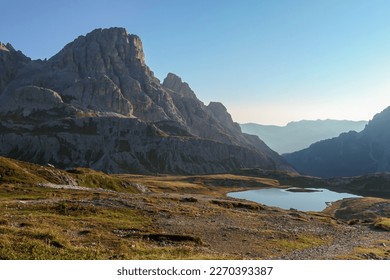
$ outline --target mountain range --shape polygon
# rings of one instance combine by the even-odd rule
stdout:
[[[223,104],[213,101],[207,106],[197,98],[190,86],[173,73],[169,73],[161,84],[146,64],[141,40],[138,36],[129,34],[124,28],[95,29],[84,36],[80,36],[48,60],[33,60],[13,48],[11,44],[0,44],[0,155],[41,164],[52,164],[61,168],[88,167],[113,173],[133,172],[144,173],[173,173],[186,174],[227,172],[240,168],[252,167],[293,171],[290,165],[256,136],[242,133],[239,125],[233,121]]]
[[[243,132],[256,135],[261,139],[272,149],[280,154],[291,153],[308,147],[315,142],[335,137],[344,132],[353,131],[361,131],[367,123],[367,121],[332,120],[329,119],[325,120],[305,120],[293,122],[289,122],[286,126],[266,125],[251,123],[239,124]]]
[[[285,159],[296,168],[298,172],[308,175],[324,177],[345,176],[354,176],[380,172],[386,172],[390,171],[390,106],[373,117],[361,132],[351,131],[347,133],[343,133],[339,136],[331,139],[320,141],[303,150],[284,155]]]

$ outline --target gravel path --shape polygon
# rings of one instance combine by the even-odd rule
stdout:
[[[334,237],[333,242],[329,245],[295,251],[282,257],[281,259],[293,259],[297,260],[314,259],[337,259],[341,257],[350,255],[356,247],[367,248],[379,245],[374,242],[379,240],[384,241],[378,246],[388,247],[388,253],[386,257],[379,257],[372,253],[362,253],[362,257],[369,259],[390,259],[390,235],[388,232],[371,230],[368,226],[360,225],[356,225],[352,226],[346,226],[345,230],[337,232]]]

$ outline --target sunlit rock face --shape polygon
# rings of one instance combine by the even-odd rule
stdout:
[[[259,138],[243,134],[222,104],[214,102],[207,106],[200,101],[187,83],[175,74],[169,73],[162,85],[146,64],[141,40],[138,36],[129,34],[124,28],[96,29],[70,43],[48,60],[32,60],[7,45],[1,44],[0,53],[0,154],[37,163],[49,163],[65,168],[84,166],[115,173],[126,172],[153,172],[190,174],[227,172],[239,168],[252,167],[293,170],[281,157],[266,146]]]

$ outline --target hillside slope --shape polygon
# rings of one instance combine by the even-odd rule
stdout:
[[[323,177],[344,176],[353,176],[362,175],[370,173],[390,171],[390,106],[380,113],[377,114],[367,125],[363,131],[359,132],[352,132],[344,133],[337,137],[331,139],[318,142],[303,150],[290,154],[284,155],[284,158],[300,172],[304,174]]]

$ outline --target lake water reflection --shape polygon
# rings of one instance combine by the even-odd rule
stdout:
[[[293,208],[302,211],[323,211],[327,206],[327,204],[344,198],[356,198],[361,196],[359,196],[347,193],[339,193],[324,189],[308,189],[310,192],[295,191],[292,189],[288,190],[288,189],[269,188],[267,189],[250,190],[246,191],[229,193],[228,196],[235,198],[244,199],[260,203],[265,205],[279,207],[285,209]]]

